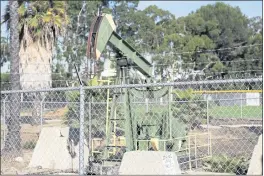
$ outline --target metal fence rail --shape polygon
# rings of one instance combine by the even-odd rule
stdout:
[[[217,80],[139,85],[112,85],[88,87],[60,88],[45,90],[35,90],[1,91],[1,173],[12,173],[14,168],[21,168],[16,173],[36,173],[46,171],[77,172],[81,174],[117,174],[118,168],[125,152],[133,150],[151,150],[175,152],[182,170],[201,170],[213,172],[220,172],[245,174],[255,145],[259,136],[262,132],[262,94],[254,91],[262,91],[262,79]],[[253,92],[231,93],[234,88],[233,84],[240,85],[242,90],[249,85],[254,85]],[[227,91],[223,94],[201,92],[201,85],[209,90],[216,90]],[[12,111],[14,107],[19,107],[19,115]],[[145,92],[147,88],[152,91]],[[237,85],[234,90],[239,90]]]

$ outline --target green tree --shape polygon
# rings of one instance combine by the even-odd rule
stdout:
[[[9,45],[7,37],[1,37],[1,59],[0,66],[2,67],[4,63],[8,62],[9,60],[10,62],[10,58]]]
[[[248,44],[247,40],[249,32],[248,27],[249,20],[247,18],[241,11],[238,7],[233,7],[221,2],[219,2],[212,5],[203,6],[194,13],[185,18],[188,25],[187,29],[194,35],[202,35],[206,36],[211,39],[215,47],[211,47],[216,49],[234,47]],[[215,65],[214,69],[218,67],[221,69],[217,71],[226,71],[222,69],[226,66],[226,70],[231,71],[237,71],[242,69],[236,64],[230,64],[230,62],[239,60],[241,57],[241,52],[238,48],[233,50],[220,50],[214,53],[220,60],[224,65],[220,67]]]
[[[263,49],[261,45],[256,46],[247,48],[244,49],[244,56],[243,56],[245,60],[243,65],[241,66],[243,70],[248,70],[249,76],[258,76],[262,75],[263,61],[262,56],[263,58]],[[260,17],[254,17],[250,19],[249,26],[249,31],[248,44],[252,45],[261,44],[263,43],[263,37],[262,30],[263,32],[262,22],[262,18]]]

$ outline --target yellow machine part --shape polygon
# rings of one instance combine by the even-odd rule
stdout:
[[[117,138],[118,144],[116,145],[121,146],[125,146],[126,144],[125,137],[123,136],[121,136]]]
[[[151,138],[150,142],[154,150],[157,151],[159,150],[159,139],[157,138]],[[126,144],[125,137],[123,136],[121,136],[117,138],[117,141],[116,146],[125,146]]]
[[[155,151],[158,151],[159,149],[159,139],[157,138],[151,138],[151,140],[150,141],[152,146]]]

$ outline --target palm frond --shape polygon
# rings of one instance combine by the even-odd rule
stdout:
[[[52,9],[50,6],[49,1],[30,1],[27,8],[24,0],[19,0],[19,7],[18,12],[19,16],[19,20],[20,40],[24,42],[27,40],[32,41],[32,38],[34,41],[39,40],[43,40],[45,37],[45,40],[49,39],[50,40],[56,40],[57,35],[61,35],[64,30],[65,26],[69,21],[69,20],[66,14],[66,3],[63,1],[54,1]],[[9,3],[5,8],[5,13],[2,18],[1,24],[6,23],[9,30],[9,18],[10,20]],[[48,39],[47,36],[51,36]],[[48,40],[44,42],[49,42]],[[29,7],[30,9],[30,14],[29,11]]]
[[[42,20],[43,23],[47,23],[51,22],[52,18],[52,13],[48,12],[47,13],[43,15]]]
[[[28,27],[31,28],[35,28],[39,25],[38,20],[36,17],[36,16],[32,18],[28,21]]]
[[[53,9],[55,7],[56,8],[60,8],[65,9],[65,2],[61,1],[53,1],[54,5],[53,3]]]
[[[61,27],[62,25],[62,20],[60,16],[59,15],[55,15],[57,16],[54,16],[54,24],[58,26],[56,27]]]
[[[24,16],[25,15],[27,10],[25,6],[23,5],[22,5],[18,8],[18,12],[19,16]]]

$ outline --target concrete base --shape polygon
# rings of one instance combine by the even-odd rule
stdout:
[[[212,175],[210,176],[217,175],[236,175],[234,174],[226,173],[222,173],[208,172],[200,172],[192,171],[188,171],[183,175]]]
[[[248,170],[247,175],[262,175],[263,171],[262,164],[263,157],[262,148],[262,135],[260,135],[259,138],[258,142],[254,149],[251,160],[250,161],[249,169]]]
[[[64,128],[56,127],[46,127],[42,129],[40,134],[39,139],[34,150],[33,155],[30,162],[28,166],[30,168],[36,167],[40,167],[43,169],[66,170],[73,170],[77,171],[79,168],[79,142],[73,147],[73,151],[77,154],[72,158],[67,147],[67,141],[69,137],[70,133],[69,127],[62,127]],[[88,163],[88,149],[86,145],[84,147],[84,163]],[[79,134],[74,134],[75,138],[79,139]]]
[[[171,152],[151,151],[134,151],[130,152],[126,152],[123,157],[119,171],[119,175],[178,175],[182,174],[175,153]]]

